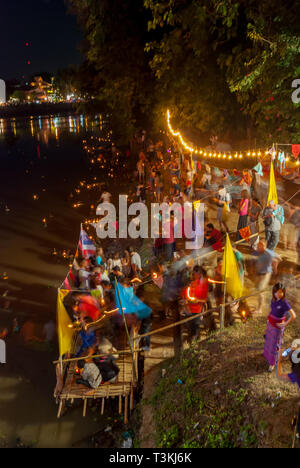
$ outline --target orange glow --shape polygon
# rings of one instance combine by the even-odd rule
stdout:
[[[190,287],[188,287],[187,290],[187,299],[191,301],[195,301],[198,299],[195,297],[191,296],[190,291]]]
[[[142,281],[138,278],[136,277],[132,279],[131,282],[137,282],[142,283]]]
[[[210,278],[208,278],[208,282],[210,283],[221,284],[225,284],[225,282],[221,281],[217,281]]]

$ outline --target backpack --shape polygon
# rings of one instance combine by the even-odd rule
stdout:
[[[271,226],[272,222],[272,218],[270,217],[266,217],[268,218],[264,218],[263,221],[266,228]],[[269,212],[271,211],[269,210],[265,211],[264,210],[263,216],[267,215],[265,214],[270,214]]]

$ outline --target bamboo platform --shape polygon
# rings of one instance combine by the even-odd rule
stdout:
[[[101,414],[104,414],[105,402],[108,398],[119,398],[118,407],[119,414],[124,414],[124,423],[128,424],[128,416],[134,405],[134,387],[137,385],[138,375],[135,375],[133,365],[132,356],[127,354],[119,357],[115,362],[120,370],[115,381],[102,384],[97,389],[91,389],[81,384],[76,383],[78,376],[75,371],[77,361],[68,362],[63,364],[63,370],[61,373],[61,366],[58,362],[56,366],[57,384],[54,393],[58,406],[57,418],[61,417],[64,408],[67,401],[73,402],[77,399],[83,400],[83,417],[86,417],[87,405],[88,399],[93,400],[97,399],[101,400]],[[136,341],[132,340],[134,344],[133,349],[134,364],[137,373],[138,354],[138,350]],[[132,339],[135,334],[135,330],[133,330]]]

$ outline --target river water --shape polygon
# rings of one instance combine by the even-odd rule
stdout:
[[[7,337],[7,364],[0,366],[0,446],[14,446],[18,437],[24,444],[39,447],[69,447],[98,428],[89,411],[86,418],[82,419],[82,408],[73,409],[60,419],[56,419],[57,407],[52,395],[55,385],[55,371],[52,361],[58,354],[56,343],[50,351],[39,341],[43,324],[49,320],[55,320],[57,290],[67,274],[69,260],[61,255],[69,249],[75,254],[79,234],[80,222],[92,211],[87,205],[89,199],[99,197],[99,187],[88,198],[74,191],[81,181],[98,181],[106,178],[106,165],[102,172],[92,166],[84,146],[83,140],[98,138],[106,148],[111,146],[107,126],[100,115],[88,118],[82,115],[50,116],[9,119],[0,119],[0,161],[1,165],[0,208],[0,330],[6,327],[11,331],[12,321],[16,317],[22,332]],[[34,344],[24,343],[23,329],[27,330],[25,338],[35,337]],[[77,210],[73,206],[74,201],[86,201]],[[58,255],[52,255],[55,249]]]

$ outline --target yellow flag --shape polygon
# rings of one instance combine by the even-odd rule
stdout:
[[[195,201],[193,202],[195,211],[198,213],[199,209],[200,209],[201,201],[202,200],[197,200],[199,201]]]
[[[276,203],[274,204],[278,204],[278,200],[277,193],[276,183],[274,171],[273,162],[271,162],[270,171],[270,175],[269,188],[267,204],[268,204],[270,200],[272,200]]]
[[[194,165],[193,154],[191,151],[191,171],[194,172]]]
[[[222,270],[222,274],[226,283],[226,292],[231,295],[233,299],[237,299],[242,296],[243,288],[239,273],[239,269],[238,264],[228,235],[227,233],[226,239],[226,243],[223,257]]]
[[[71,329],[68,325],[72,325],[72,321],[71,321],[67,312],[64,306],[63,301],[64,298],[69,291],[67,290],[58,290],[57,309],[57,320],[58,332],[59,348],[59,352],[60,356],[61,356],[72,350],[72,339],[74,331],[72,327]]]

